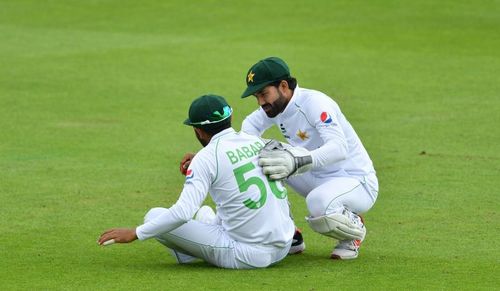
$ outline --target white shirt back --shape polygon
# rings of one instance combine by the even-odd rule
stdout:
[[[210,177],[205,177],[213,180],[208,191],[216,204],[218,216],[221,220],[222,225],[232,238],[238,241],[283,247],[293,237],[294,226],[290,217],[286,191],[281,182],[270,182],[262,172],[261,167],[257,166],[259,152],[264,145],[260,138],[243,133],[237,133],[229,128],[213,138],[209,145],[202,150],[195,158],[203,158],[203,168],[210,169]],[[198,169],[198,163],[194,163],[193,171]]]
[[[145,239],[175,228],[192,218],[209,193],[216,205],[217,215],[223,228],[232,239],[241,242],[269,246],[283,247],[292,240],[294,229],[294,224],[290,217],[286,191],[281,182],[268,181],[266,176],[262,174],[262,168],[257,165],[259,152],[264,145],[263,141],[258,137],[242,133],[237,133],[231,128],[223,131],[212,137],[210,143],[195,155],[188,169],[184,188],[177,202],[163,215],[137,228],[136,232],[140,239]]]

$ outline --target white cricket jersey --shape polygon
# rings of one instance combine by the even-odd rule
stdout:
[[[290,101],[284,111],[273,118],[269,118],[261,108],[247,116],[242,125],[242,131],[251,134],[259,136],[268,128],[276,124],[287,141],[293,146],[299,146],[311,151],[313,162],[312,174],[319,177],[336,176],[350,176],[364,181],[368,175],[375,180],[375,171],[371,159],[351,125],[345,117],[336,102],[326,95],[318,91],[300,88],[297,86]]]
[[[213,136],[209,144],[196,154],[188,169],[183,190],[177,202],[162,215],[138,227],[136,232],[139,239],[144,240],[175,229],[192,218],[209,193],[216,205],[217,215],[223,228],[232,239],[241,242],[268,246],[285,247],[291,240],[294,233],[294,224],[290,217],[286,190],[280,182],[270,182],[262,172],[261,167],[257,166],[258,154],[264,145],[263,141],[258,137],[242,133],[236,133],[231,127]]]

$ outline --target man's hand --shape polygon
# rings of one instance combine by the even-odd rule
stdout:
[[[259,155],[259,165],[263,167],[263,173],[273,180],[281,180],[293,175],[304,173],[312,168],[312,158],[310,154],[306,149],[299,147],[292,147],[288,145],[285,145],[275,140],[270,140],[261,151]]]
[[[186,153],[182,159],[180,163],[180,171],[182,175],[186,175],[187,170],[191,162],[191,161],[195,155],[195,153]]]
[[[98,245],[106,245],[114,243],[128,243],[133,241],[137,239],[136,231],[135,229],[121,228],[114,228],[116,229],[111,229],[104,232],[100,237],[98,241]],[[111,242],[108,241],[114,240]],[[108,242],[108,243],[105,244],[105,242]]]

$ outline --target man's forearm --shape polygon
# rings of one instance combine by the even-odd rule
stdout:
[[[319,148],[315,150],[311,151],[312,163],[313,169],[319,168],[333,164],[346,159],[347,155],[347,145],[345,142],[337,141],[329,141]]]

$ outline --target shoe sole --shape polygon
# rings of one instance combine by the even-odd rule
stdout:
[[[296,246],[292,246],[289,251],[288,254],[289,255],[293,255],[302,253],[305,249],[305,243],[303,243],[301,244]]]
[[[334,260],[350,260],[355,259],[359,256],[358,255],[347,257],[342,257],[338,255],[332,254],[331,254],[330,258]]]

